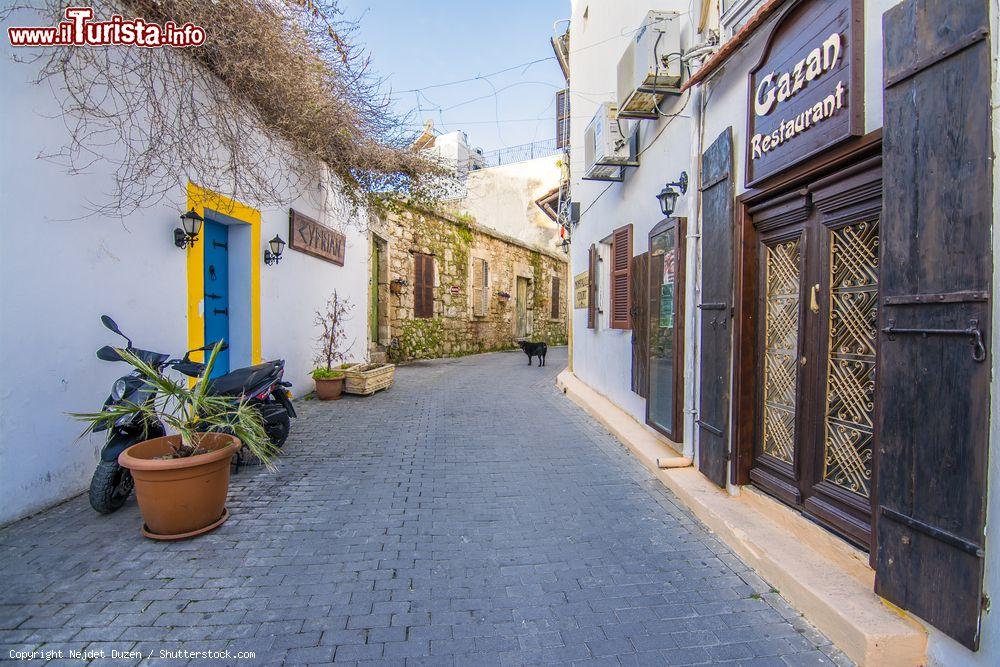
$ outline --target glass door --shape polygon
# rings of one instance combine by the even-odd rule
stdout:
[[[683,353],[684,225],[684,219],[668,219],[655,226],[649,236],[649,345],[647,423],[675,442],[682,441],[683,407]]]

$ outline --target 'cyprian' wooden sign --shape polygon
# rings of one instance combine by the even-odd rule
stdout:
[[[296,250],[333,263],[340,266],[344,266],[346,239],[345,235],[321,224],[317,221],[290,208],[289,219],[289,227],[290,247]]]
[[[863,15],[862,0],[800,0],[792,3],[776,21],[757,66],[750,71],[746,157],[746,186],[751,187],[770,175],[799,163],[848,138],[863,133]]]

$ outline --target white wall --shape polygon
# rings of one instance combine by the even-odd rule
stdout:
[[[559,242],[558,225],[534,202],[558,186],[561,178],[561,154],[469,172],[466,184],[467,192],[465,197],[457,203],[459,210],[474,217],[479,225],[489,228],[532,245],[555,251]]]
[[[572,235],[571,259],[573,276],[587,270],[589,245],[601,243],[615,228],[633,223],[633,254],[640,254],[648,250],[648,233],[662,218],[656,196],[666,182],[677,180],[683,170],[690,172],[690,117],[681,105],[688,97],[668,98],[661,108],[664,113],[683,113],[674,119],[640,120],[640,167],[627,170],[623,183],[610,183],[581,180],[584,170],[584,131],[601,102],[615,100],[617,64],[635,30],[644,21],[647,11],[654,9],[687,12],[687,0],[652,2],[623,0],[619,2],[574,2],[570,31],[571,131],[571,168],[573,200],[580,202],[581,220]],[[573,368],[577,376],[618,405],[641,423],[645,423],[645,401],[631,391],[631,331],[610,329],[605,324],[594,330],[587,329],[586,309],[574,309],[573,314]],[[674,215],[685,218],[688,213],[687,199],[682,197],[678,202]],[[610,305],[605,292],[599,298],[604,310]],[[686,30],[682,35],[682,42],[687,43]],[[582,18],[585,8],[589,18]]]
[[[61,119],[50,87],[33,85],[34,67],[11,62],[10,46],[0,53],[0,88],[4,102],[4,121],[0,126],[0,237],[0,367],[4,381],[0,385],[0,525],[86,490],[104,439],[96,436],[76,442],[82,427],[66,413],[99,409],[114,380],[126,371],[124,364],[101,362],[93,355],[101,345],[121,342],[100,325],[99,315],[110,314],[139,347],[181,355],[187,346],[187,285],[185,252],[173,246],[172,232],[186,208],[185,184],[177,183],[165,200],[122,219],[87,216],[86,202],[111,189],[110,169],[99,161],[85,174],[70,176],[59,166],[36,156],[63,146],[67,133]],[[288,208],[262,210],[261,248],[256,250],[261,266],[261,335],[263,359],[284,357],[296,397],[312,390],[311,370],[316,334],[312,316],[336,287],[357,305],[347,338],[355,342],[353,356],[360,359],[366,346],[367,244],[363,231],[347,229],[346,266],[341,268],[287,248],[279,266],[263,266],[263,246],[275,233],[288,240]],[[346,226],[346,216],[315,195],[294,201],[291,206],[332,226]]]

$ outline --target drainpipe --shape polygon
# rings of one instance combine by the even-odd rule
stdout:
[[[685,362],[684,366],[685,388],[684,432],[689,435],[683,441],[683,456],[694,461],[695,451],[698,385],[697,361],[699,357],[697,333],[700,329],[701,311],[696,306],[700,299],[700,240],[701,236],[700,205],[701,159],[703,139],[703,102],[702,85],[691,88],[692,129],[691,156],[690,162],[693,173],[690,178],[692,191],[686,241],[686,274],[689,278],[685,286],[686,319],[684,336]]]

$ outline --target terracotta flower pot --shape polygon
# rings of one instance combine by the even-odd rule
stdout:
[[[202,435],[200,446],[210,452],[182,458],[166,459],[156,458],[170,453],[170,443],[178,444],[180,436],[174,435],[147,440],[132,446],[121,453],[118,459],[119,464],[131,471],[135,484],[135,492],[144,523],[142,534],[153,539],[170,540],[192,537],[209,531],[222,524],[229,517],[225,506],[228,490],[231,458],[241,445],[238,439],[230,435],[218,433],[207,433]]]
[[[316,395],[319,400],[339,400],[342,396],[344,385],[344,377],[332,379],[316,379]]]

